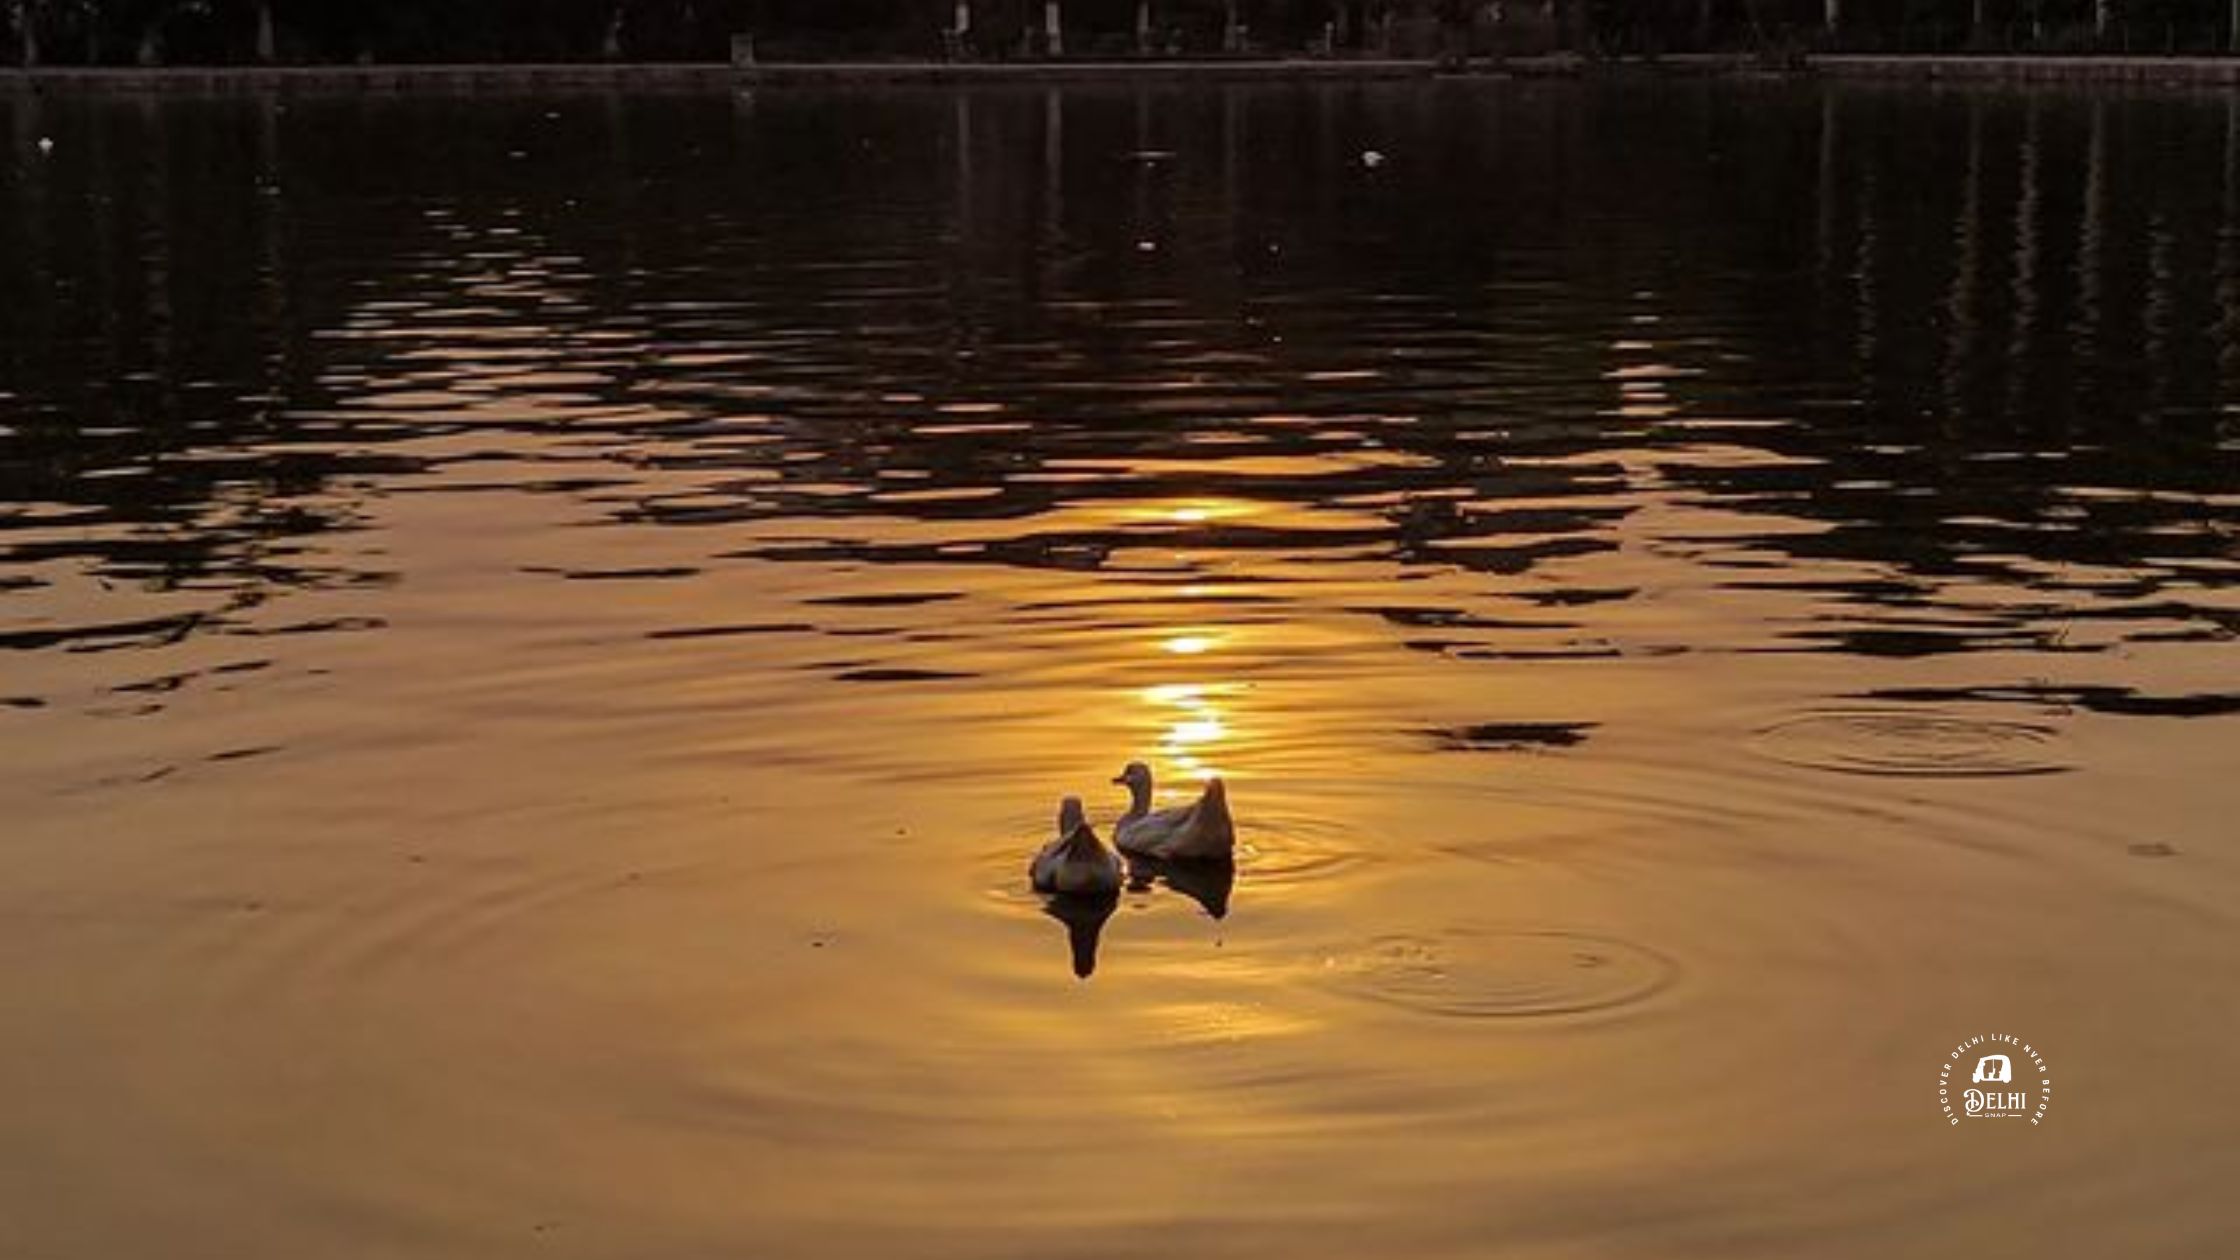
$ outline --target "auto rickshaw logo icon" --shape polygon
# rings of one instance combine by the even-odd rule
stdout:
[[[1938,1076],[1939,1105],[1949,1124],[1958,1125],[1964,1119],[2022,1119],[2034,1127],[2042,1122],[2050,1103],[2053,1080],[2043,1053],[2037,1046],[2009,1033],[1982,1033],[1959,1042],[1949,1052]],[[1987,1044],[2007,1047],[2003,1052],[1980,1053]],[[1959,1073],[1973,1059],[1972,1075],[1964,1077]],[[2023,1078],[2017,1079],[2016,1059],[2023,1061]]]

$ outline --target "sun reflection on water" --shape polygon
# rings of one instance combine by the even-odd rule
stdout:
[[[1203,781],[1219,774],[1216,752],[1235,738],[1229,716],[1222,702],[1240,689],[1236,684],[1208,683],[1170,683],[1144,688],[1140,694],[1144,702],[1158,711],[1156,749],[1161,760],[1183,774]]]

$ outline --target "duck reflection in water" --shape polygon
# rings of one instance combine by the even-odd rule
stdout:
[[[1104,845],[1087,821],[1080,798],[1068,797],[1062,801],[1057,822],[1057,836],[1039,851],[1028,868],[1033,889],[1047,895],[1044,911],[1067,926],[1075,975],[1083,979],[1093,975],[1102,928],[1115,909],[1124,871],[1119,856]]]
[[[1067,926],[1073,973],[1077,978],[1088,979],[1095,971],[1102,929],[1118,907],[1117,897],[1052,894],[1046,898],[1043,912]]]
[[[1160,884],[1196,902],[1212,919],[1221,920],[1226,916],[1236,879],[1235,863],[1227,859],[1197,860],[1170,860],[1132,854],[1127,857],[1128,889],[1132,892],[1142,892]]]

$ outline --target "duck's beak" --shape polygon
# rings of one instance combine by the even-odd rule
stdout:
[[[1109,781],[1116,785],[1125,785],[1128,781],[1125,775],[1116,776]]]

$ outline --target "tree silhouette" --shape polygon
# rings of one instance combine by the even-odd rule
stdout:
[[[1045,42],[1045,0],[5,0],[4,14],[15,59],[20,65],[482,60],[723,59],[734,33],[752,33],[774,55],[816,58],[1006,56]],[[1427,54],[1436,49],[1543,51],[1554,45],[1597,53],[1852,46],[1881,50],[2212,52],[2229,49],[2240,32],[2240,0],[1061,0],[1062,44],[1072,55],[1126,55],[1168,51],[1294,54],[1319,49],[1327,38],[1342,49]]]

